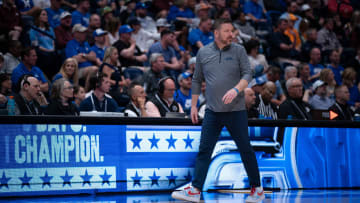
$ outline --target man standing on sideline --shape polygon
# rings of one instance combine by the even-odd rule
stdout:
[[[233,37],[233,27],[230,20],[220,19],[215,22],[214,27],[215,41],[200,49],[196,57],[196,66],[192,84],[192,98],[191,119],[194,124],[198,122],[198,111],[196,107],[201,90],[201,83],[204,79],[206,83],[206,93],[207,107],[202,125],[201,137],[200,144],[195,166],[194,178],[191,186],[187,187],[184,190],[172,192],[172,197],[178,199],[195,202],[200,202],[200,192],[203,188],[210,162],[212,153],[221,131],[224,126],[226,126],[234,140],[240,153],[242,161],[249,178],[249,183],[252,188],[251,193],[247,198],[245,202],[258,202],[265,198],[264,192],[261,186],[258,166],[254,151],[250,144],[248,133],[247,115],[245,106],[244,91],[252,77],[250,66],[246,52],[242,46],[232,43]]]

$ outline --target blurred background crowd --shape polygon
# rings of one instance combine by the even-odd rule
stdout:
[[[360,1],[354,0],[142,0],[0,0],[0,109],[3,114],[7,112],[9,100],[15,100],[15,115],[77,115],[83,111],[123,112],[132,117],[165,117],[168,112],[180,112],[189,115],[191,106],[191,81],[196,65],[196,54],[200,48],[213,42],[214,38],[212,25],[217,18],[231,19],[234,26],[232,42],[242,44],[246,50],[254,78],[244,92],[249,118],[314,120],[317,112],[332,110],[339,120],[351,120],[360,113]],[[199,114],[203,116],[206,105],[206,84],[204,83],[198,104]]]

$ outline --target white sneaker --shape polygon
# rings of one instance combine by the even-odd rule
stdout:
[[[188,201],[193,202],[200,202],[200,199],[201,193],[194,188],[195,187],[189,186],[183,189],[184,190],[176,191],[172,192],[171,197],[175,199]]]
[[[265,197],[264,191],[262,187],[252,187],[250,195],[246,198],[245,202],[259,202],[266,198]]]

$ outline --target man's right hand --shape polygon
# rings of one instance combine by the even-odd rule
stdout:
[[[195,107],[197,106],[191,108],[191,119],[193,124],[197,124],[198,122],[198,109]]]

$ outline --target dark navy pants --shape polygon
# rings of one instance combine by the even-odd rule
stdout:
[[[214,112],[206,108],[204,119],[202,125],[201,137],[198,155],[197,154],[194,178],[192,184],[195,188],[202,189],[204,184],[210,163],[213,150],[223,127],[226,127],[236,144],[246,171],[249,179],[250,186],[260,187],[260,181],[258,165],[254,151],[250,144],[250,140],[248,134],[248,123],[246,110],[230,112]]]

